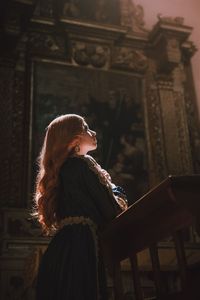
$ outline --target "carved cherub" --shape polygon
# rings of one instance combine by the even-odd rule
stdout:
[[[80,10],[79,8],[76,0],[68,0],[70,1],[66,1],[63,6],[63,15],[66,16],[75,17],[75,18],[79,16],[80,14]]]

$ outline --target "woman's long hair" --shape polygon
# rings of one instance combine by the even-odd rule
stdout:
[[[49,234],[52,230],[56,229],[60,220],[60,216],[58,210],[57,205],[59,193],[59,172],[62,165],[66,159],[68,157],[74,153],[75,147],[78,142],[79,136],[83,130],[83,123],[84,119],[80,116],[73,114],[66,114],[58,117],[51,122],[47,128],[47,129],[43,145],[38,160],[39,169],[36,180],[36,185],[34,199],[33,216],[37,218],[46,234]]]

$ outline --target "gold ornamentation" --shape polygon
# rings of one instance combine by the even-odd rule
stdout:
[[[75,147],[75,153],[79,153],[80,151],[80,146],[77,144]]]
[[[118,204],[122,210],[123,211],[125,211],[128,207],[127,203],[122,197],[116,196],[115,197],[115,198]]]
[[[59,224],[59,228],[60,230],[63,226],[68,225],[80,224],[84,225],[88,225],[95,231],[97,230],[97,226],[89,217],[79,216],[71,216],[64,218]]]

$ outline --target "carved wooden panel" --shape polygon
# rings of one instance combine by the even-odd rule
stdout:
[[[167,167],[166,162],[165,149],[163,131],[161,112],[160,101],[157,89],[152,86],[147,92],[146,104],[147,108],[148,128],[147,127],[149,138],[148,149],[149,153],[150,163],[151,168],[150,175],[150,179],[151,185],[154,185],[167,176]]]
[[[13,105],[12,100],[13,92],[14,66],[13,61],[2,61],[1,59],[0,64],[0,102],[1,107],[0,111],[1,135],[0,161],[1,169],[0,167],[1,173],[1,184],[0,188],[1,194],[1,205],[12,205],[14,204],[10,197],[10,185],[11,171],[10,166],[11,168],[10,162],[12,150],[12,144],[11,140],[12,132],[12,117]]]
[[[0,228],[1,236],[1,245],[0,268],[0,295],[1,299],[34,300],[35,295],[34,286],[38,267],[42,254],[45,250],[49,241],[49,238],[44,238],[38,225],[30,219],[30,212],[22,209],[3,209],[0,216],[1,224]]]
[[[8,207],[19,207],[24,205],[22,198],[23,177],[24,163],[24,151],[23,147],[24,143],[23,139],[24,129],[24,113],[25,91],[24,80],[25,82],[24,72],[18,71],[15,68],[15,63],[14,59],[11,61],[4,59],[0,67],[1,87],[0,86],[1,92],[1,120],[2,124],[1,128],[2,132],[1,163],[1,194],[2,200],[0,205]]]
[[[11,140],[12,144],[12,150],[11,155],[12,159],[11,168],[11,180],[12,184],[10,187],[10,194],[11,200],[16,208],[24,205],[23,200],[22,188],[23,184],[24,158],[25,152],[23,148],[24,144],[24,120],[25,98],[25,83],[24,72],[15,72],[14,88],[13,99],[12,104],[13,102],[12,119],[12,136]]]

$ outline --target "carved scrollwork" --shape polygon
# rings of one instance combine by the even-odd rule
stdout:
[[[189,135],[191,147],[193,164],[195,173],[200,173],[200,130],[198,126],[197,125],[197,120],[196,114],[195,107],[192,101],[191,91],[187,90],[185,92],[185,101],[187,117],[188,123]]]
[[[102,68],[107,66],[110,55],[110,52],[108,47],[99,45],[84,43],[86,42],[73,42],[72,51],[72,56],[75,63],[79,65],[86,66],[92,66],[96,68]]]
[[[181,162],[181,166],[182,170],[180,170],[180,173],[183,174],[193,173],[193,169],[191,157],[191,152],[189,140],[189,134],[185,116],[184,105],[183,93],[178,92],[174,92],[174,99],[176,115],[176,123],[178,135],[179,145],[179,155]]]
[[[155,180],[159,181],[166,177],[167,173],[166,165],[166,161],[164,147],[164,143],[163,138],[161,113],[159,97],[158,92],[156,88],[150,88],[147,93],[148,105],[148,109],[147,107],[148,112],[149,124],[149,131],[151,142],[151,147],[153,164],[155,172]]]
[[[3,238],[15,238],[13,239],[20,238],[41,237],[42,235],[41,230],[39,226],[34,220],[30,219],[30,215],[29,215],[28,211],[27,211],[23,209],[9,209],[4,211],[3,212],[3,218],[4,228],[3,235],[2,233]]]
[[[120,68],[125,69],[131,69],[132,71],[139,72],[143,72],[147,69],[148,65],[148,61],[146,57],[142,52],[137,50],[133,50],[132,48],[120,47],[115,47],[113,53],[112,63],[112,67]]]
[[[50,33],[43,33],[33,32],[30,34],[29,41],[29,47],[31,52],[35,54],[35,53],[41,55],[46,55],[63,57],[65,54],[65,43],[64,39],[60,37]]]

